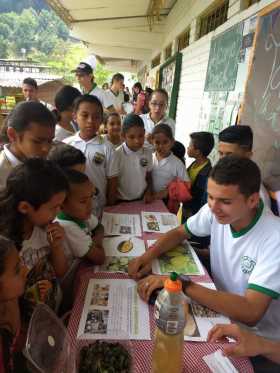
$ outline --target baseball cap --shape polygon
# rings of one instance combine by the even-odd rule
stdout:
[[[90,55],[82,61],[80,62],[76,69],[72,70],[71,72],[88,74],[92,74],[96,67],[97,61],[95,56],[94,55]]]

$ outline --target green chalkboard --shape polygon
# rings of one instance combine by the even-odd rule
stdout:
[[[235,89],[236,78],[238,69],[238,64],[242,42],[243,32],[243,21],[228,30],[211,41],[211,45],[206,79],[204,91],[231,91]]]

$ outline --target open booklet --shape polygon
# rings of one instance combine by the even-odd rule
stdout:
[[[145,246],[144,241],[136,237],[126,236],[120,236],[116,237],[108,237],[104,238],[103,243],[106,258],[104,264],[100,266],[95,267],[95,272],[121,272],[128,273],[128,262],[135,258],[142,255],[145,251]]]
[[[178,221],[177,216],[171,213],[148,212],[142,212],[141,214],[143,231],[148,232],[165,233],[172,229],[177,227],[179,225]]]
[[[231,323],[229,318],[218,313],[204,306],[200,305],[192,300],[188,298],[189,303],[188,308],[188,314],[185,327],[184,334],[184,339],[190,341],[206,341],[208,333],[213,326],[217,324],[229,324]],[[201,285],[210,289],[216,289],[214,283],[198,283]]]
[[[122,214],[103,212],[102,221],[104,228],[104,232],[106,236],[115,235],[128,235],[141,236],[142,234],[140,220],[140,216],[136,214]]]
[[[149,312],[148,305],[141,300],[137,293],[137,285],[133,280],[123,279],[90,279],[86,294],[84,306],[79,325],[77,338],[82,339],[132,339],[151,340],[150,331]]]
[[[178,274],[195,275],[203,275],[204,271],[203,267],[200,261],[195,252],[191,246],[186,240],[182,244],[169,251],[164,254],[159,258],[154,260],[152,264],[152,271],[156,274],[167,275],[171,272],[177,272]],[[154,240],[147,241],[149,247],[157,241]]]

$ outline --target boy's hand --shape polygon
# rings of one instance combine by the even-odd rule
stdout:
[[[150,273],[152,266],[152,262],[151,260],[146,253],[141,256],[134,259],[129,262],[128,267],[128,276],[134,279],[137,280]]]
[[[52,249],[53,248],[63,245],[62,244],[63,240],[65,236],[65,233],[63,227],[57,222],[53,222],[55,223],[50,223],[47,227],[46,232],[47,230],[47,235],[48,241]]]
[[[144,278],[138,282],[137,289],[139,296],[146,302],[148,302],[151,295],[153,291],[164,286],[164,281],[169,277],[167,276],[155,275],[151,275],[149,276]]]
[[[104,228],[102,224],[99,224],[95,229],[93,235],[92,233],[92,238],[96,246],[101,246],[102,248],[104,236]]]
[[[47,295],[49,291],[52,287],[52,283],[50,281],[46,280],[40,280],[42,281],[38,281],[37,284],[39,289],[40,297],[41,302],[45,302],[46,300]]]

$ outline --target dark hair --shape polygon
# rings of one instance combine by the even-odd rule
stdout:
[[[136,82],[133,86],[133,88],[138,88],[141,92],[143,90],[142,86],[140,82]]]
[[[58,91],[54,99],[55,106],[58,111],[58,112],[62,112],[72,107],[75,99],[80,96],[81,96],[81,92],[78,89],[68,85],[65,85]]]
[[[202,131],[200,132],[194,132],[190,134],[190,137],[192,141],[194,148],[200,151],[204,157],[208,156],[212,150],[214,146],[214,139],[213,134],[209,132]]]
[[[124,102],[126,103],[130,101],[130,97],[128,93],[124,92]]]
[[[249,151],[252,151],[253,145],[253,133],[251,127],[250,127],[246,125],[233,125],[235,126],[230,126],[221,131],[218,136],[219,141],[222,142],[234,144],[238,144],[241,147]]]
[[[7,126],[13,128],[17,133],[23,132],[28,129],[31,123],[37,123],[41,125],[55,128],[55,119],[53,115],[46,106],[39,102],[31,101],[27,102],[22,102],[16,105],[15,107],[9,115],[7,121]]]
[[[18,248],[21,246],[22,240],[24,215],[18,211],[18,206],[21,201],[26,201],[32,205],[34,209],[38,209],[43,204],[47,202],[56,194],[68,190],[68,181],[62,170],[52,161],[36,158],[32,158],[27,160],[22,164],[14,168],[7,179],[6,188],[0,192],[0,232],[13,240]]]
[[[185,163],[185,155],[186,151],[185,147],[181,142],[177,141],[175,141],[173,146],[171,150],[173,154],[183,162],[184,165]]]
[[[95,105],[100,109],[101,115],[103,118],[103,108],[102,104],[99,99],[95,96],[94,95],[84,94],[86,95],[82,95],[76,98],[74,102],[74,112],[76,112],[79,110],[79,106],[83,103],[91,103]]]
[[[122,128],[123,133],[126,133],[130,128],[135,127],[139,127],[145,129],[144,124],[144,123],[141,117],[135,114],[129,114],[124,118]]]
[[[162,95],[165,97],[167,104],[169,99],[168,94],[166,90],[162,88],[157,88],[159,89],[155,89],[152,93],[151,96],[152,96],[157,93]]]
[[[251,196],[254,193],[259,192],[261,183],[261,175],[260,170],[256,163],[248,158],[231,155],[220,159],[216,165],[212,169],[209,176],[211,178],[218,184],[223,185],[238,185],[240,192],[247,197]]]
[[[26,77],[23,81],[23,84],[26,84],[31,86],[35,88],[36,89],[38,89],[38,85],[36,80],[30,77],[27,78]]]
[[[124,80],[124,76],[120,73],[117,73],[113,75],[111,81],[112,85],[114,81],[119,81]]]
[[[63,169],[68,168],[70,168],[78,164],[85,164],[86,162],[86,158],[83,152],[80,150],[70,145],[66,144],[61,144],[59,143],[51,148],[50,153],[49,151],[48,159],[54,162],[60,167]]]
[[[121,118],[119,114],[116,112],[112,112],[108,114],[105,119],[105,124],[107,125],[108,122],[110,117],[117,117],[120,121],[121,123]]]
[[[152,132],[152,136],[155,136],[157,134],[162,133],[171,140],[175,140],[174,139],[171,127],[169,125],[162,123],[160,123],[154,127]]]
[[[15,248],[15,245],[13,241],[1,235],[0,236],[0,276],[2,276],[5,270],[5,264],[6,259],[9,254],[11,250]]]
[[[87,175],[86,174],[74,169],[66,169],[65,172],[65,174],[69,183],[70,187],[72,185],[77,185],[82,184],[89,181],[89,179]]]

